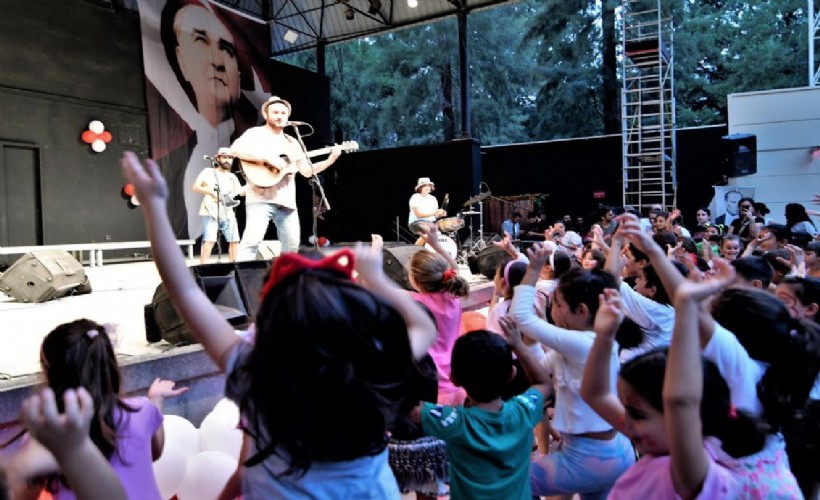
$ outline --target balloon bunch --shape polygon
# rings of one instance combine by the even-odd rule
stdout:
[[[161,456],[153,465],[154,474],[162,497],[168,499],[175,497],[179,500],[215,500],[238,465],[242,442],[242,431],[238,428],[239,420],[239,408],[228,399],[223,399],[203,421],[198,430],[192,423],[181,417],[172,415],[164,415],[165,445]]]
[[[106,144],[112,140],[112,134],[106,130],[102,122],[98,120],[94,120],[89,123],[88,128],[81,134],[81,138],[85,143],[90,144],[93,151],[97,153],[103,152],[106,148]]]
[[[135,193],[135,188],[132,184],[128,183],[123,186],[120,193],[123,199],[127,201],[127,205],[129,209],[134,209],[141,204],[140,203]]]

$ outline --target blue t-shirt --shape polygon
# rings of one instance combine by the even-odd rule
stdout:
[[[532,499],[529,477],[529,468],[533,439],[532,429],[541,420],[543,413],[543,394],[531,387],[525,392],[504,403],[500,411],[494,412],[477,408],[453,407],[425,403],[422,408],[421,421],[425,432],[446,442],[450,465],[450,497],[455,500],[462,498],[479,499],[517,499],[528,500]]]

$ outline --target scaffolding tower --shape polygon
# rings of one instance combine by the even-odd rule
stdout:
[[[820,67],[816,58],[820,41],[820,13],[815,7],[816,0],[808,0],[808,65],[809,75],[808,73],[809,86],[813,87],[820,85]]]
[[[621,59],[622,97],[623,204],[643,210],[657,204],[668,210],[675,206],[676,187],[675,104],[674,79],[673,23],[671,15],[665,16],[661,8],[661,0],[622,0],[621,29],[623,54]]]

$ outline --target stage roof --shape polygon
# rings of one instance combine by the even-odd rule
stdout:
[[[271,53],[273,57],[293,52],[314,48],[320,43],[331,44],[423,24],[455,15],[460,11],[466,12],[485,9],[504,4],[514,3],[518,0],[416,0],[413,8],[413,0],[212,0],[213,2],[248,16],[268,23],[271,28]],[[137,0],[97,0],[125,7],[136,7]],[[291,36],[297,35],[294,41],[286,41],[285,36],[289,31]]]

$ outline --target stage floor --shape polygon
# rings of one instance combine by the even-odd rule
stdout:
[[[161,280],[153,261],[144,261],[131,263],[107,264],[103,267],[85,268],[93,289],[91,294],[72,296],[36,304],[20,303],[0,293],[0,354],[0,381],[0,386],[40,372],[39,351],[42,340],[56,325],[82,318],[87,318],[103,324],[108,323],[116,325],[116,339],[115,350],[122,364],[138,362],[165,354],[171,355],[179,351],[164,341],[152,344],[147,342],[145,333],[144,306],[150,303],[154,293]],[[469,280],[472,288],[470,296],[462,300],[465,311],[485,306],[492,296],[492,284],[483,277],[473,277],[465,267],[459,273]],[[200,263],[197,259],[188,261],[189,266]]]

